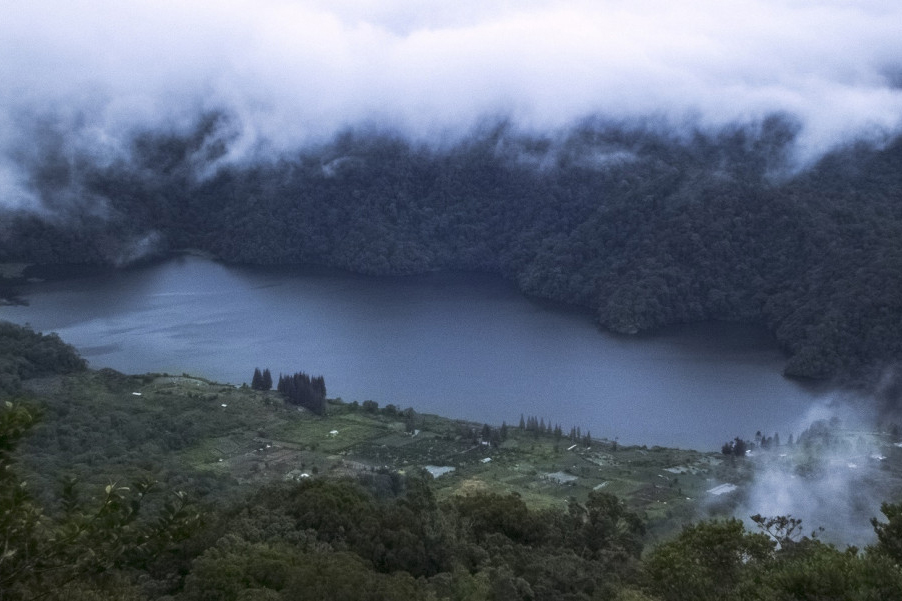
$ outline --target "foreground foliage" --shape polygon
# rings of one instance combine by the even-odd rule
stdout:
[[[802,534],[802,523],[788,516],[752,516],[752,530],[736,519],[693,522],[676,535],[648,549],[645,520],[616,496],[596,489],[582,497],[537,508],[518,494],[474,489],[437,498],[438,486],[425,471],[356,471],[356,478],[309,477],[296,481],[256,480],[253,487],[224,486],[223,476],[199,479],[158,447],[180,450],[209,436],[218,436],[247,418],[266,428],[266,393],[246,412],[200,412],[200,407],[224,408],[216,394],[192,390],[192,395],[214,395],[193,407],[181,397],[166,405],[165,388],[137,403],[134,388],[144,379],[104,371],[95,375],[131,404],[132,420],[114,405],[80,407],[57,400],[40,410],[34,402],[11,400],[0,402],[0,601],[51,600],[90,600],[243,601],[252,599],[403,600],[665,601],[739,599],[762,601],[815,600],[890,601],[902,590],[902,501],[882,505],[883,518],[872,520],[877,540],[869,549],[841,549]],[[93,381],[88,373],[61,379],[42,378],[41,385],[56,384],[63,395],[75,380]],[[73,363],[56,360],[41,373],[67,373]],[[60,474],[67,470],[91,477],[86,487]],[[41,424],[41,449],[28,445],[29,434]],[[26,346],[42,347],[49,339],[28,333]],[[102,479],[128,473],[128,485]],[[179,491],[182,483],[203,501]],[[97,469],[118,472],[103,476]]]
[[[5,402],[0,413],[0,599],[173,599],[189,601],[234,601],[247,599],[392,600],[430,599],[639,600],[681,601],[686,600],[892,599],[902,588],[899,550],[902,546],[902,504],[884,504],[885,521],[874,520],[878,543],[863,552],[853,548],[843,550],[799,534],[799,523],[791,518],[754,518],[761,531],[751,532],[738,520],[700,522],[642,556],[644,522],[613,495],[595,491],[584,504],[572,500],[566,509],[531,510],[517,494],[477,493],[437,502],[428,475],[379,475],[394,484],[368,487],[349,480],[314,479],[295,483],[274,483],[223,509],[206,508],[204,517],[178,492],[159,503],[151,501],[151,483],[139,482],[128,488],[111,483],[93,500],[81,500],[72,481],[64,483],[51,508],[35,502],[13,464],[13,450],[35,422],[34,412],[21,404]]]
[[[0,588],[0,601],[53,596],[63,594],[59,587],[120,588],[125,572],[131,569],[150,570],[167,555],[177,553],[181,544],[198,527],[199,515],[190,505],[184,493],[174,492],[169,499],[155,505],[151,516],[145,516],[153,482],[139,481],[128,487],[112,483],[105,487],[100,496],[85,502],[79,496],[74,479],[62,483],[56,510],[48,511],[33,499],[25,482],[18,477],[12,465],[11,452],[35,422],[32,412],[22,405],[6,401],[0,411]]]

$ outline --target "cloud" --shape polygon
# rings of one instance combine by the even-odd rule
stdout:
[[[237,132],[231,152],[244,158],[264,151],[288,151],[308,143],[325,141],[342,128],[361,125],[396,130],[419,141],[453,142],[487,119],[503,117],[525,132],[542,133],[565,128],[585,117],[708,128],[753,123],[776,111],[795,116],[802,125],[796,148],[804,160],[853,137],[880,142],[902,127],[902,4],[890,1],[747,0],[742,2],[641,0],[455,1],[198,0],[190,2],[159,0],[60,2],[40,0],[25,3],[2,0],[0,24],[0,150],[8,159],[28,139],[30,118],[50,119],[69,128],[70,144],[101,156],[123,151],[124,141],[141,128],[188,128],[201,112],[221,110],[235,116]],[[6,165],[0,173],[6,203],[25,203],[13,169]]]
[[[737,517],[744,519],[755,529],[748,518],[756,512],[768,517],[791,515],[802,520],[805,535],[823,527],[822,538],[828,542],[863,546],[873,543],[875,538],[870,518],[880,516],[881,502],[891,502],[900,481],[886,470],[883,464],[887,456],[896,455],[898,450],[892,443],[892,438],[876,431],[873,404],[866,399],[835,393],[809,409],[808,413],[796,426],[794,434],[799,436],[794,447],[785,446],[788,436],[783,432],[784,446],[753,452],[754,477],[735,513]]]

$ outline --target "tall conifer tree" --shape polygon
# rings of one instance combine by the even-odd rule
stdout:
[[[255,368],[253,375],[251,384],[251,388],[255,390],[263,390],[263,376],[259,368]]]

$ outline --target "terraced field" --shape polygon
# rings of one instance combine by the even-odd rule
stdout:
[[[584,501],[593,489],[614,493],[645,517],[653,534],[665,534],[696,518],[731,513],[758,470],[776,463],[797,463],[804,468],[807,459],[801,446],[748,458],[661,447],[625,447],[608,440],[594,440],[590,449],[565,437],[508,427],[505,440],[482,440],[485,426],[391,407],[367,411],[360,405],[331,400],[323,417],[284,403],[279,394],[214,383],[196,377],[150,374],[133,377],[104,370],[28,383],[44,413],[43,421],[21,450],[23,462],[32,472],[36,488],[50,491],[64,474],[73,474],[95,486],[148,475],[171,486],[179,486],[211,502],[227,499],[272,480],[329,477],[356,477],[426,470],[436,475],[433,483],[440,499],[477,490],[519,494],[531,507],[563,505],[571,498]],[[867,434],[866,448],[879,448],[887,495],[900,489],[902,478],[902,448],[895,439]]]

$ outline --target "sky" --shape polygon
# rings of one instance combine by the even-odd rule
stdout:
[[[590,117],[628,124],[648,124],[677,130],[754,124],[772,113],[791,115],[801,126],[795,147],[800,157],[814,157],[836,145],[858,138],[879,144],[902,129],[902,4],[896,0],[381,0],[150,0],[0,1],[0,198],[9,207],[30,202],[16,164],[28,153],[36,124],[53,126],[71,151],[87,152],[99,160],[120,154],[136,131],[151,129],[186,130],[207,110],[229,113],[233,154],[236,158],[295,150],[307,144],[327,141],[341,128],[366,127],[396,131],[416,140],[448,145],[489,121],[502,118],[526,134],[551,135]]]

